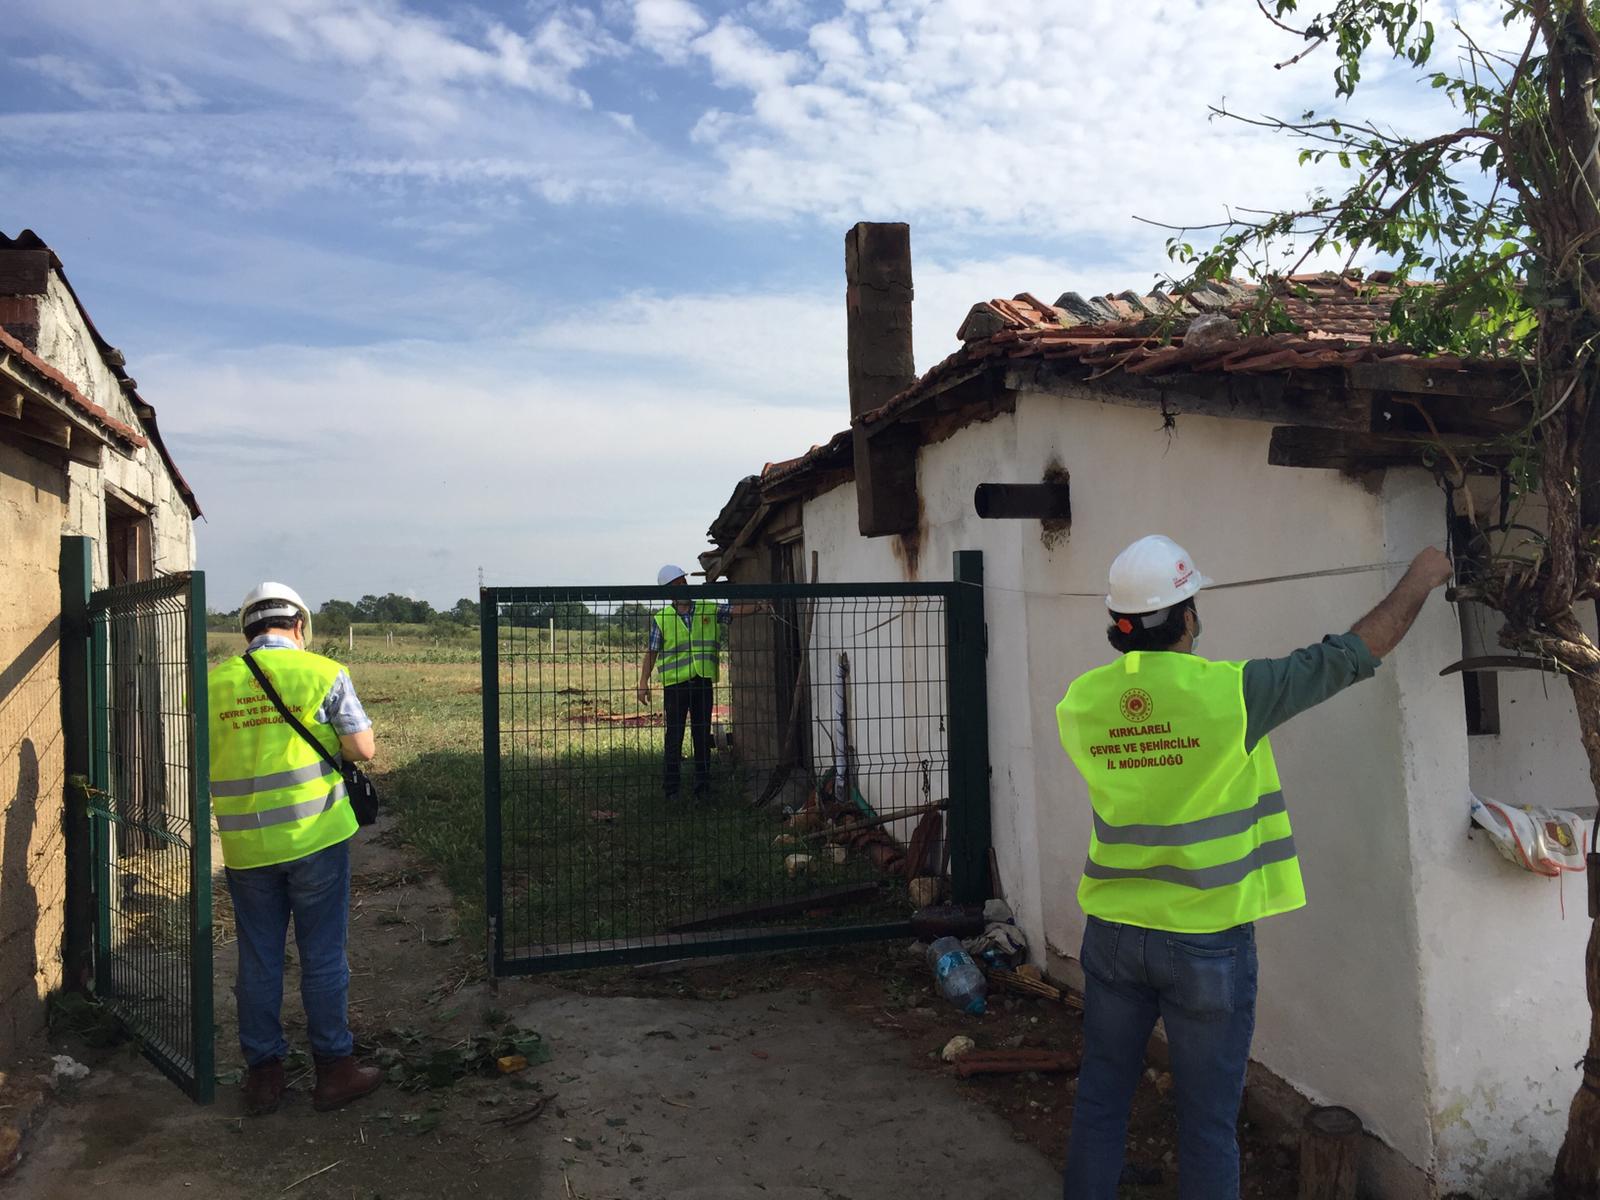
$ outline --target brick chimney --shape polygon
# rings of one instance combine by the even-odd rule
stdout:
[[[861,222],[846,234],[847,317],[849,394],[852,420],[876,409],[916,382],[912,340],[913,288],[908,224]],[[854,429],[854,464],[858,503],[858,524],[862,536],[878,536],[912,531],[918,522],[915,436],[894,426],[872,436],[858,424]]]
[[[40,298],[47,292],[52,255],[46,244],[29,229],[12,239],[0,231],[0,327],[34,351],[38,350]]]

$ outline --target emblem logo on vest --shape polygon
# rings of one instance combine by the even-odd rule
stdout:
[[[1121,712],[1125,719],[1136,722],[1142,722],[1150,719],[1153,709],[1153,700],[1149,693],[1143,689],[1133,688],[1123,694],[1120,701]]]

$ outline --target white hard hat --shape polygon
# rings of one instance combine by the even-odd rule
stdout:
[[[312,637],[312,620],[311,611],[297,592],[286,585],[274,582],[262,582],[248,592],[240,607],[241,629],[267,618],[280,617],[290,618],[301,617],[305,624],[304,639],[309,643]]]
[[[683,568],[672,564],[668,564],[661,567],[657,574],[657,586],[665,586],[680,578],[686,577],[687,573]]]
[[[1109,593],[1105,600],[1110,611],[1128,614],[1145,614],[1165,609],[1190,597],[1215,581],[1200,573],[1185,550],[1169,538],[1159,535],[1150,535],[1136,541],[1116,557],[1109,570]]]

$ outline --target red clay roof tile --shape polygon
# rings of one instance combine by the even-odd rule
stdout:
[[[71,380],[13,336],[0,328],[0,348],[18,357],[35,374],[49,381],[60,394],[74,407],[94,419],[98,425],[133,447],[145,447],[149,441],[139,430],[114,418],[103,408],[86,398]]]

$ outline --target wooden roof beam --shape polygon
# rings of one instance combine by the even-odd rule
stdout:
[[[1293,425],[1276,427],[1272,430],[1268,460],[1274,466],[1341,470],[1357,472],[1403,466],[1422,466],[1444,446],[1471,471],[1468,459],[1504,459],[1510,452],[1502,441],[1446,434],[1436,438],[1430,435],[1359,432]],[[1486,464],[1477,468],[1486,474],[1492,471]]]

